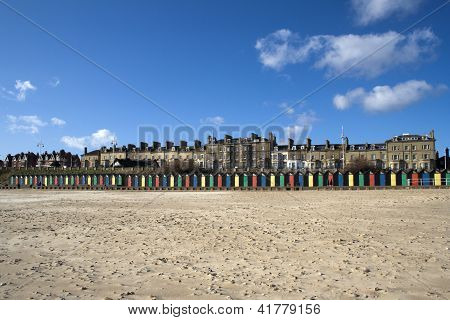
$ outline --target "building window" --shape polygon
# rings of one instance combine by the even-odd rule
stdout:
[[[405,160],[409,160],[409,156],[407,153],[404,157]]]
[[[416,154],[413,154],[412,156],[412,160],[416,160],[417,157]]]
[[[423,158],[426,160],[430,159],[429,158],[429,155],[428,154],[424,154]]]
[[[372,154],[371,157],[372,160],[376,160],[376,155],[374,154]]]
[[[392,155],[392,160],[398,160],[398,155]]]
[[[321,155],[321,160],[324,160],[325,156],[323,155]]]

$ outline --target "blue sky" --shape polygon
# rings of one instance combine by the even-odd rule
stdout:
[[[342,125],[351,143],[381,142],[394,135],[405,133],[427,133],[434,127],[437,138],[437,146],[441,152],[450,144],[450,113],[449,70],[450,36],[448,27],[450,4],[403,33],[402,32],[446,1],[405,0],[389,1],[378,0],[360,1],[222,1],[32,1],[6,0],[8,4],[135,88],[196,130],[206,124],[219,125],[260,126],[282,112],[286,112],[272,123],[299,140],[298,132],[306,128],[314,143],[323,143],[327,138],[338,143]],[[0,33],[3,45],[0,51],[0,109],[1,133],[0,156],[21,151],[38,151],[37,143],[42,140],[47,150],[64,149],[79,153],[85,144],[90,150],[117,137],[118,144],[137,143],[139,126],[172,127],[181,125],[176,119],[165,113],[0,3]],[[294,108],[289,106],[328,81],[327,85]],[[365,57],[367,58],[333,81],[334,77]],[[372,53],[388,42],[384,48]]]

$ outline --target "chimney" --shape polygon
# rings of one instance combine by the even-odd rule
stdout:
[[[135,149],[136,147],[136,146],[132,144],[128,144],[128,151],[131,151]]]
[[[174,144],[174,143],[170,141],[166,141],[166,149],[168,150],[172,148]]]
[[[429,134],[429,137],[432,139],[434,139],[435,135],[434,134],[434,129],[432,129]]]
[[[306,139],[306,145],[307,149],[310,149],[311,147],[311,140],[308,136]]]
[[[160,142],[158,142],[154,141],[153,144],[153,149],[157,149],[161,146]]]
[[[254,133],[252,133],[251,136],[251,140],[253,141],[257,139],[258,139],[258,135]]]
[[[447,159],[449,158],[449,150],[448,146],[445,150],[445,154]]]
[[[196,149],[201,147],[202,144],[200,140],[195,140],[194,142],[194,146]]]
[[[288,140],[288,146],[289,150],[292,149],[293,143],[294,145],[294,140],[290,138]]]
[[[208,139],[207,137],[208,141],[208,144],[210,144],[214,141],[212,141],[212,136],[208,135]]]
[[[86,157],[87,153],[87,147],[84,147],[84,154]]]
[[[187,142],[183,140],[180,140],[180,147],[184,147],[183,148],[187,147]]]
[[[329,149],[330,147],[330,142],[328,139],[325,141],[325,145],[326,149]]]
[[[227,134],[223,136],[225,137],[224,138],[225,142],[229,142],[227,141],[232,139],[232,136]]]
[[[140,150],[147,150],[148,146],[148,144],[144,142],[140,142]]]

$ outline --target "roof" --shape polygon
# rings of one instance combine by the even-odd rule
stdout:
[[[99,150],[95,150],[90,152],[89,152],[84,155],[87,156],[92,156],[99,155],[100,153],[100,151]]]

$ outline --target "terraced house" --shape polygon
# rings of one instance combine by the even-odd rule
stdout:
[[[86,150],[82,163],[87,166],[99,165],[105,167],[114,166],[130,166],[134,165],[160,167],[177,163],[181,165],[192,164],[202,169],[225,170],[241,169],[246,170],[260,169],[275,170],[326,170],[343,169],[357,160],[363,159],[377,169],[391,169],[395,170],[422,169],[433,170],[436,166],[436,155],[434,130],[427,134],[422,135],[412,134],[404,134],[393,137],[382,143],[372,143],[354,144],[350,143],[348,138],[344,138],[341,143],[332,143],[327,139],[324,144],[313,144],[311,139],[307,138],[305,144],[295,144],[293,140],[289,139],[287,144],[278,144],[274,135],[270,133],[268,137],[264,138],[254,134],[245,138],[235,138],[226,134],[223,139],[208,137],[207,143],[203,147],[200,141],[196,140],[193,146],[188,146],[187,141],[181,141],[178,147],[168,140],[164,147],[158,142],[154,142],[150,148],[147,143],[142,142],[139,148],[133,145],[119,148],[104,148],[88,153]]]

